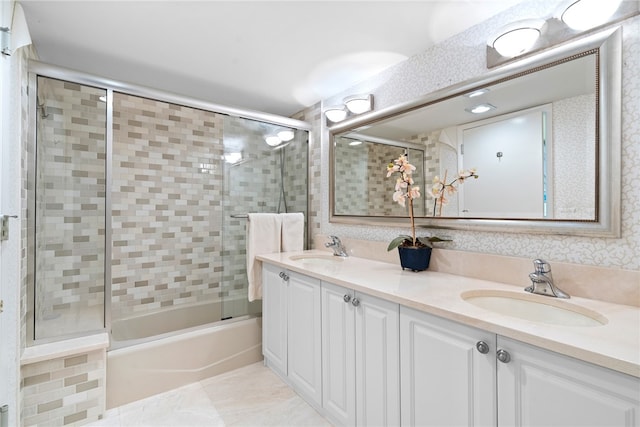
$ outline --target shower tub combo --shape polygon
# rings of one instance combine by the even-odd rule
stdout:
[[[30,171],[26,203],[35,209],[27,242],[28,266],[33,280],[28,291],[30,345],[109,331],[111,342],[107,357],[107,409],[261,360],[261,302],[248,302],[245,247],[246,215],[253,212],[308,212],[308,124],[297,120],[261,114],[254,115],[142,88],[119,85],[90,76],[77,77],[43,64],[35,65],[30,76],[34,109],[34,145],[29,153]],[[265,144],[265,137],[285,129],[294,130],[294,138],[275,147]]]

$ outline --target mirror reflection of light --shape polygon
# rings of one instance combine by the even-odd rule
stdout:
[[[562,21],[572,29],[581,31],[596,27],[607,22],[610,17],[614,14],[621,4],[622,0],[578,0],[565,9],[561,16]]]
[[[351,142],[348,144],[351,146],[357,146],[362,144],[363,142],[359,140],[355,140]]]
[[[285,142],[289,141],[293,139],[295,135],[293,130],[289,129],[285,129],[278,132],[277,136],[281,141]]]
[[[282,141],[280,137],[276,135],[269,135],[265,137],[265,141],[269,146],[274,147],[280,144]]]
[[[471,113],[476,114],[481,114],[487,112],[491,110],[496,109],[496,107],[490,104],[480,104],[473,107],[466,109],[465,110]]]
[[[238,163],[242,158],[242,153],[240,152],[233,152],[231,153],[225,153],[223,157],[225,162],[232,164]]]
[[[469,98],[472,98],[477,97],[489,92],[489,89],[478,89],[480,90],[476,90],[465,95]]]

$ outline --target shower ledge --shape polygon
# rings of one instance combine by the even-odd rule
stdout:
[[[42,344],[26,347],[22,354],[20,361],[21,366],[39,362],[68,356],[107,348],[109,345],[109,338],[106,332],[54,342]]]

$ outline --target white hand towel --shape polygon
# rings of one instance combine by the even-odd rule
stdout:
[[[282,235],[281,239],[282,245],[281,252],[300,251],[304,249],[304,213],[285,213],[281,214],[282,220]]]
[[[246,255],[247,265],[248,289],[248,298],[250,302],[262,298],[262,267],[261,262],[255,259],[256,255],[272,253],[276,253],[281,251],[281,223],[282,219],[278,214],[258,213],[249,213],[248,217],[246,243],[247,247]]]

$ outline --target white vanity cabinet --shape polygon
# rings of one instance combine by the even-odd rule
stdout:
[[[498,347],[502,362],[497,362],[498,426],[636,426],[640,426],[640,382],[636,378],[507,338],[498,337]]]
[[[262,319],[263,323],[262,334],[262,349],[263,355],[269,366],[283,376],[287,377],[287,335],[287,298],[288,294],[287,283],[284,279],[284,270],[271,264],[264,264],[262,272],[263,276],[263,283],[262,288],[263,300],[262,309],[263,315]]]
[[[322,405],[321,344],[321,320],[320,281],[316,279],[267,264],[263,264],[263,352],[267,365],[273,368],[286,378],[295,390],[318,407]]]
[[[636,378],[539,348],[415,310],[402,307],[400,318],[402,425],[413,426],[436,426],[457,425],[480,426],[640,426],[640,382]]]
[[[322,344],[323,378],[323,406],[328,417],[339,425],[386,426],[395,426],[400,424],[399,334],[399,305],[322,281]]]
[[[496,366],[496,335],[409,308],[401,307],[400,314],[401,394],[401,420],[403,426],[487,426],[496,425],[496,382],[495,378]]]

